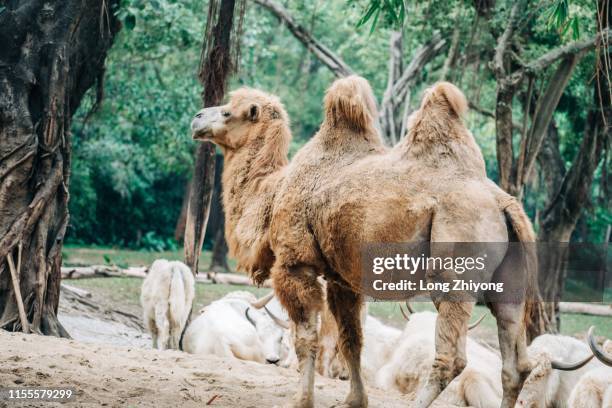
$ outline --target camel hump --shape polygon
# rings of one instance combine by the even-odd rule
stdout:
[[[448,111],[459,117],[463,116],[468,111],[468,105],[466,97],[458,87],[449,82],[438,82],[428,89],[425,93],[422,101],[421,108],[424,110],[433,107],[440,107],[448,109]]]
[[[363,131],[374,127],[374,122],[377,116],[376,100],[370,85],[368,81],[362,77],[356,75],[352,75],[347,77],[336,80],[327,91],[324,100],[324,107],[326,119],[331,122],[332,126],[343,125],[347,125],[356,130]]]

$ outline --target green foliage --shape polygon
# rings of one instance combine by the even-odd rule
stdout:
[[[557,31],[561,36],[565,36],[571,29],[572,32],[572,38],[575,40],[580,37],[580,24],[578,16],[570,16],[570,4],[569,0],[556,0],[550,8],[548,12],[548,27]]]
[[[124,0],[117,14],[124,25],[107,60],[104,102],[87,121],[88,113],[95,104],[93,91],[87,97],[73,121],[73,159],[70,202],[71,220],[68,236],[69,242],[125,246],[155,250],[175,248],[172,236],[181,206],[185,185],[190,176],[195,144],[191,141],[189,126],[193,113],[201,107],[200,88],[196,77],[207,6],[196,0]],[[419,2],[400,0],[315,0],[311,1],[283,0],[283,4],[300,25],[336,53],[357,72],[370,80],[379,101],[387,84],[390,31],[401,29],[404,35],[403,60],[406,65],[418,47],[439,31],[449,43],[455,29],[460,33],[457,56],[446,78],[459,86],[471,102],[489,111],[494,109],[496,83],[488,65],[499,34],[507,22],[507,14],[513,3],[509,0],[498,1],[486,24],[477,16],[472,3],[458,0]],[[248,2],[239,73],[232,80],[230,87],[249,86],[263,89],[280,97],[289,113],[293,135],[291,155],[317,131],[322,119],[322,101],[325,90],[334,79],[330,71],[308,52],[267,10]],[[523,33],[516,45],[524,60],[530,60],[573,38],[584,38],[595,33],[594,9],[592,0],[549,0],[542,2],[530,2],[518,23]],[[555,114],[561,142],[561,153],[568,168],[581,144],[587,113],[593,102],[592,81],[595,55],[588,55],[581,61],[568,85]],[[594,184],[592,205],[587,209],[576,239],[599,241],[610,223],[609,208],[602,201],[601,179],[603,171],[599,170]],[[497,179],[495,125],[492,119],[472,111],[467,118],[468,124],[483,151],[489,176]],[[439,79],[448,51],[447,46],[420,74],[410,92],[410,106],[416,108],[423,90]],[[531,217],[545,205],[543,188],[534,184],[529,187],[525,201]],[[522,123],[522,95],[514,99],[515,122]],[[547,81],[555,66],[543,74]],[[539,79],[533,88],[542,89]]]
[[[383,15],[384,22],[386,27],[400,28],[404,21],[406,9],[406,4],[405,0],[371,0],[364,13],[357,23],[357,27],[361,27],[371,20],[370,34],[375,30],[381,14]],[[356,0],[349,0],[349,4],[353,4],[357,2]]]
[[[140,247],[154,249],[173,249],[176,243],[171,239],[181,206],[185,184],[190,175],[194,144],[190,139],[189,125],[193,112],[199,107],[198,84],[194,73],[199,59],[200,34],[203,24],[199,16],[202,6],[198,2],[152,1],[129,0],[124,2],[118,14],[127,29],[121,31],[107,60],[105,83],[105,98],[99,110],[86,121],[89,111],[95,104],[93,91],[87,97],[74,119],[74,158],[70,205],[71,219],[68,241]]]

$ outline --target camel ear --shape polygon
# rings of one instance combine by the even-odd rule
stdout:
[[[247,115],[248,119],[252,121],[252,122],[256,122],[259,118],[261,109],[259,105],[257,104],[251,104],[248,110]]]
[[[326,113],[326,117],[334,123],[343,122],[350,125],[357,130],[365,130],[370,126],[375,118],[373,117],[376,113],[376,103],[370,87],[367,81],[363,78],[356,76],[350,76],[335,81],[326,93],[324,101],[324,108]]]
[[[427,104],[442,105],[448,107],[450,111],[459,117],[463,116],[468,110],[468,104],[466,98],[459,88],[448,82],[439,82],[425,92],[422,103],[421,108],[425,107]]]

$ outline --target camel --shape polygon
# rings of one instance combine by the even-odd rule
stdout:
[[[196,114],[192,124],[195,133],[194,138],[199,139],[201,135],[215,134],[214,141],[220,148],[224,156],[224,167],[222,176],[223,192],[222,199],[226,220],[225,232],[229,255],[237,260],[237,269],[246,271],[259,285],[265,280],[274,260],[269,244],[268,235],[272,202],[284,169],[288,162],[288,152],[291,135],[288,116],[283,106],[276,97],[251,88],[241,88],[231,93],[230,103],[222,107],[205,109]]]
[[[339,328],[339,347],[349,371],[350,390],[343,407],[366,407],[368,402],[360,371],[360,357],[363,340],[360,313],[363,302],[362,273],[360,250],[368,243],[434,242],[535,242],[535,236],[531,225],[520,204],[487,178],[480,150],[460,118],[467,106],[462,93],[450,83],[437,84],[425,94],[420,108],[411,119],[411,127],[405,139],[391,149],[385,148],[375,128],[375,99],[368,83],[362,78],[352,76],[335,81],[327,92],[324,101],[324,120],[317,134],[301,148],[288,165],[285,153],[290,135],[287,116],[277,98],[251,89],[242,89],[233,93],[228,104],[199,111],[192,123],[193,139],[216,142],[226,156],[226,168],[224,172],[224,202],[229,221],[225,228],[232,252],[257,283],[271,277],[277,298],[288,312],[293,326],[295,347],[301,379],[292,406],[312,407],[314,403],[314,377],[317,346],[317,314],[321,309],[324,296],[317,277],[326,278],[326,300]],[[496,302],[494,295],[486,300],[498,322],[498,332],[502,357],[503,407],[513,406],[522,383],[530,368],[526,353],[525,329],[536,287],[534,253],[526,251],[522,257],[507,257],[506,246],[498,245],[486,262],[490,282],[517,272],[516,282],[523,290],[523,296],[516,303]],[[465,338],[473,303],[460,296],[455,300],[436,290],[429,293],[437,309],[435,361],[426,385],[418,391],[412,406],[427,407],[466,365]],[[456,277],[454,271],[426,270],[423,277],[429,282],[447,282]],[[442,245],[434,255],[452,255],[452,247]]]

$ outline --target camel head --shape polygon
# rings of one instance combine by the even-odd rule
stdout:
[[[205,141],[210,141],[218,145],[225,150],[235,151],[255,140],[265,132],[267,128],[275,122],[288,126],[288,116],[278,98],[258,90],[244,87],[231,93],[229,103],[219,106],[202,109],[194,117],[191,124],[192,135],[194,140]]]

